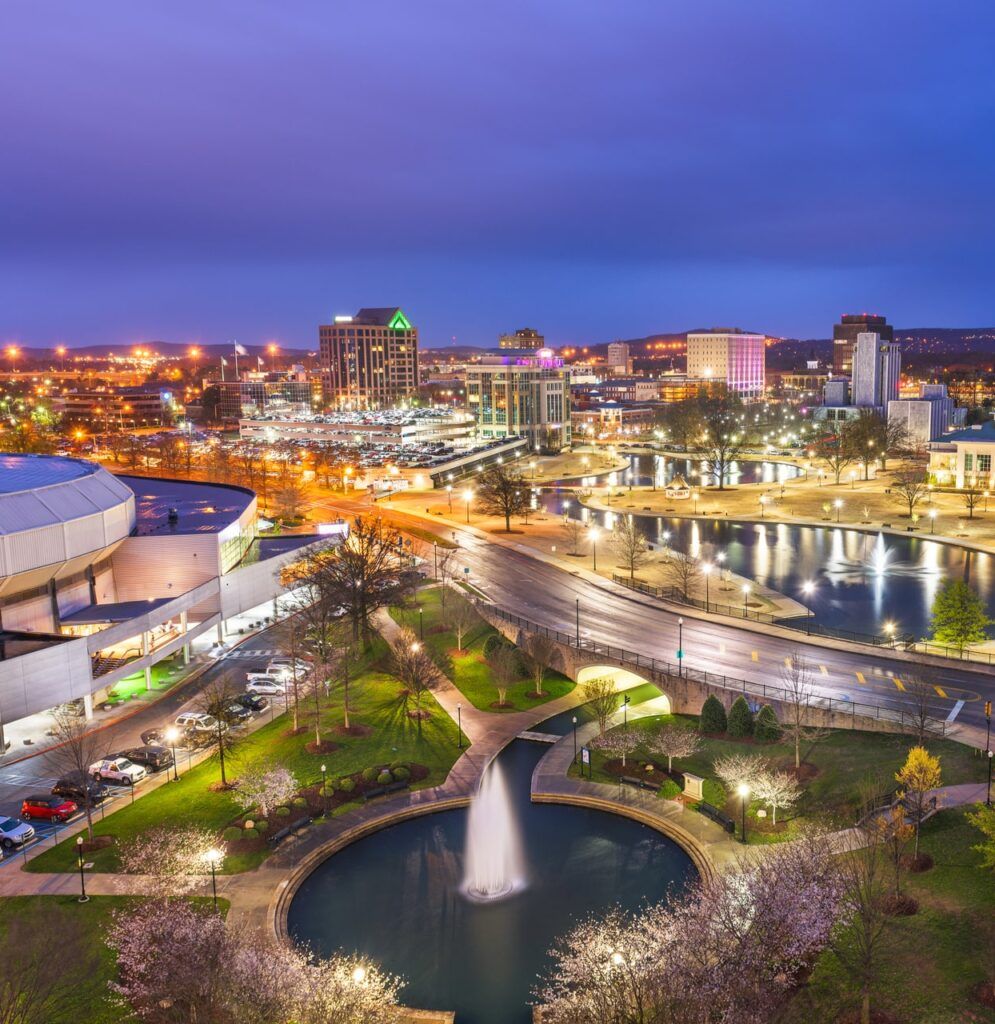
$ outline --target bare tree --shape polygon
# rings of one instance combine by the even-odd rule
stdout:
[[[297,520],[302,517],[304,505],[306,500],[306,490],[299,478],[289,478],[283,485],[278,488],[274,495],[274,505],[276,513],[281,519]]]
[[[796,773],[800,768],[802,761],[801,749],[803,744],[807,744],[809,749],[829,735],[829,730],[806,726],[805,721],[813,697],[812,674],[807,659],[801,651],[795,650],[790,656],[786,665],[781,668],[782,703],[783,711],[781,718],[782,732],[794,748]]]
[[[984,497],[983,491],[979,490],[972,486],[967,489],[963,492],[963,497],[966,508],[969,514],[969,519],[973,519],[975,510]]]
[[[422,732],[422,720],[429,715],[422,707],[424,695],[438,683],[444,674],[431,648],[417,640],[413,631],[401,628],[391,648],[391,672],[403,685],[407,694],[415,699],[415,710],[412,716],[416,719],[419,737]]]
[[[210,680],[200,693],[195,703],[198,710],[214,718],[215,724],[210,734],[210,743],[216,750],[219,760],[221,784],[224,789],[229,787],[226,771],[226,756],[236,747],[237,739],[233,727],[239,720],[232,711],[239,693],[229,673],[225,672]]]
[[[818,457],[825,461],[835,477],[835,484],[839,484],[842,473],[846,468],[856,462],[859,456],[853,441],[853,428],[844,421],[835,424],[835,434],[821,439],[815,446]]]
[[[90,994],[96,1003],[101,997],[96,988],[100,965],[99,949],[77,912],[69,912],[66,908],[45,901],[30,914],[8,913],[0,942],[0,1024],[49,1024],[56,1021],[77,1019],[81,1000],[89,1003]]]
[[[485,657],[498,693],[498,705],[502,707],[507,706],[507,692],[510,687],[520,676],[522,667],[521,662],[517,649],[509,643],[499,643]]]
[[[440,548],[436,543],[435,550],[436,577],[439,584],[439,592],[441,609],[444,617],[446,610],[447,601],[449,598],[449,591],[458,570],[456,562],[456,551],[451,548]]]
[[[648,740],[648,747],[654,753],[668,758],[668,773],[673,771],[672,764],[674,757],[682,758],[692,756],[701,748],[702,742],[700,735],[695,729],[678,725],[674,723],[666,723],[652,733]]]
[[[620,565],[627,569],[631,580],[636,570],[646,564],[649,558],[649,554],[645,538],[632,515],[618,517],[615,521],[610,539],[610,543]]]
[[[454,595],[446,608],[445,619],[448,628],[456,634],[457,646],[458,651],[463,651],[463,642],[468,632],[480,622],[480,618],[470,602],[460,595]]]
[[[303,641],[303,635],[305,626],[304,617],[301,612],[294,612],[277,629],[277,643],[279,648],[285,652],[291,660],[290,691],[292,706],[292,728],[295,734],[300,728],[300,699],[305,671],[301,667],[305,651]]]
[[[107,730],[90,728],[84,717],[75,715],[66,710],[55,713],[53,731],[55,742],[43,755],[46,763],[54,774],[61,776],[68,775],[81,783],[85,795],[80,800],[86,817],[89,839],[94,837],[92,815],[94,804],[86,784],[90,777],[90,767],[93,763],[106,757],[110,750],[112,735]]]
[[[534,683],[534,690],[529,696],[540,697],[544,696],[543,686],[546,673],[557,651],[557,644],[543,633],[530,633],[525,639],[523,646],[526,664],[532,675]]]
[[[893,494],[907,507],[909,518],[913,516],[917,507],[929,494],[927,473],[924,468],[916,466],[904,466],[895,473],[891,489]]]
[[[528,508],[530,497],[530,488],[525,478],[511,469],[498,464],[489,469],[479,477],[476,492],[476,506],[484,514],[504,517],[506,533],[511,531],[511,517],[522,513]]]
[[[613,675],[596,677],[580,685],[585,703],[590,705],[598,721],[600,736],[605,733],[610,719],[617,707],[618,698]]]
[[[939,720],[935,712],[938,711],[936,685],[927,672],[921,672],[903,676],[903,719],[909,720],[918,745],[923,746],[928,738],[937,735]]]
[[[580,520],[568,518],[564,523],[562,528],[567,540],[568,554],[576,556],[581,554],[581,547],[586,536],[586,525]]]
[[[701,564],[699,559],[689,553],[676,550],[671,550],[664,565],[664,570],[666,577],[672,586],[679,591],[682,597],[686,600],[690,599],[691,593],[701,576]]]
[[[747,439],[741,419],[743,409],[742,402],[736,394],[722,385],[716,384],[705,394],[700,394],[696,400],[700,418],[701,432],[693,441],[692,447],[705,466],[705,474],[713,477],[719,490],[724,490],[731,465],[739,458]]]

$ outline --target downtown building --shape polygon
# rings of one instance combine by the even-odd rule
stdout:
[[[564,366],[563,360],[548,349],[534,351],[499,350],[483,357],[479,363],[468,366],[466,385],[468,407],[475,419],[478,436],[484,439],[525,437],[530,449],[546,453],[555,453],[569,447],[571,442],[570,399],[570,370]]]
[[[852,349],[852,381],[846,377],[832,377],[823,387],[823,405],[813,410],[813,418],[818,421],[840,422],[859,418],[862,412],[870,411],[880,415],[888,414],[891,404],[899,399],[901,366],[900,348],[897,343],[884,339],[874,331],[858,334]]]
[[[862,313],[860,314],[844,314],[838,324],[833,326],[833,359],[832,368],[834,375],[850,376],[853,371],[853,360],[854,348],[860,334],[873,333],[886,342],[893,342],[894,336],[893,327],[887,323],[886,317],[879,315]]]
[[[418,352],[418,332],[399,307],[360,309],[354,316],[336,316],[333,324],[319,326],[320,359],[324,378],[326,400],[330,407],[343,409],[376,409],[389,407],[413,396],[419,385]]]
[[[703,378],[718,384],[724,384],[729,392],[748,402],[761,401],[765,387],[765,336],[735,330],[696,332],[687,334],[687,378]]]

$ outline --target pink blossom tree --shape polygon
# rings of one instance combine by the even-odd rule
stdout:
[[[788,810],[796,804],[801,795],[802,790],[795,776],[791,772],[777,771],[762,774],[755,781],[753,789],[757,798],[772,808],[772,821],[776,825],[776,816],[778,809]]]
[[[620,726],[592,739],[591,745],[609,755],[621,758],[622,767],[625,768],[627,755],[637,747],[642,736],[629,726]]]
[[[217,837],[211,832],[197,826],[156,826],[146,830],[120,846],[119,861],[122,872],[147,876],[148,880],[147,890],[149,895],[162,898],[185,895],[197,889],[205,880],[207,852],[217,844]]]
[[[291,800],[299,789],[297,780],[292,772],[284,766],[274,766],[268,767],[260,765],[247,771],[240,777],[234,797],[247,811],[259,810],[263,817],[268,818],[272,809]]]
[[[652,752],[668,758],[668,772],[672,772],[672,764],[674,757],[683,758],[692,756],[700,749],[702,741],[698,732],[691,728],[685,727],[672,723],[666,723],[651,734],[648,740],[648,747]]]

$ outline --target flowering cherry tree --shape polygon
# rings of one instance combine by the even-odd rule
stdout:
[[[747,784],[751,790],[755,790],[760,780],[770,773],[769,762],[762,755],[743,754],[734,754],[714,759],[713,770],[728,791],[732,794],[740,784]]]
[[[207,853],[217,844],[216,836],[207,830],[193,826],[156,826],[141,833],[133,839],[121,844],[119,855],[121,870],[126,873],[143,875],[149,877],[148,894],[157,897],[183,896],[195,890],[204,880]]]
[[[689,757],[696,753],[701,747],[701,738],[696,730],[671,723],[662,726],[652,733],[648,741],[649,748],[652,752],[668,758],[668,772],[672,772],[672,759]]]
[[[258,808],[263,817],[269,817],[272,809],[291,800],[299,789],[298,781],[290,770],[282,766],[269,767],[259,766],[244,773],[239,780],[234,795],[237,800],[248,812]]]
[[[609,755],[621,758],[623,769],[626,765],[626,758],[639,744],[641,737],[635,730],[628,726],[621,726],[592,739],[591,745]]]
[[[777,809],[788,810],[799,800],[801,793],[801,788],[795,776],[788,772],[776,771],[764,773],[755,779],[753,789],[758,799],[770,806],[773,813],[772,820],[775,825]]]

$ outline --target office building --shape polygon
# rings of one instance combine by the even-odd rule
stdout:
[[[853,348],[853,366],[851,390],[851,400],[853,405],[859,408],[873,408],[883,413],[887,408],[889,402],[899,398],[899,385],[901,358],[898,343],[885,340],[875,332],[859,333]]]
[[[350,411],[340,410],[324,414],[291,417],[283,416],[244,418],[238,422],[241,440],[269,443],[287,441],[304,443],[351,444],[368,444],[382,442],[403,445],[424,445],[439,442],[470,442],[475,428],[474,418],[467,413],[444,407],[422,409]]]
[[[735,330],[716,330],[711,332],[689,333],[687,337],[687,377],[702,377],[718,383],[724,383],[729,391],[738,395],[746,401],[756,401],[762,398],[765,385],[765,336]]]
[[[930,442],[941,438],[956,422],[956,411],[953,399],[948,396],[946,386],[942,384],[922,384],[918,398],[891,400],[888,404],[888,424],[899,423],[904,427],[911,441],[918,446],[924,446]]]
[[[84,425],[91,431],[128,430],[143,427],[170,425],[174,414],[174,396],[171,390],[146,387],[125,387],[69,391],[52,396],[52,410],[62,416],[63,423],[71,425]]]
[[[413,396],[418,386],[418,331],[399,308],[362,308],[353,316],[336,316],[333,324],[319,326],[320,360],[326,379],[326,399],[335,408],[356,409],[384,408]]]
[[[883,315],[863,314],[847,314],[842,316],[840,323],[833,325],[833,373],[848,375],[852,374],[853,360],[853,348],[860,333],[876,333],[883,340],[891,343],[894,339],[893,329]]]
[[[532,328],[527,327],[516,330],[513,334],[503,334],[499,336],[499,349],[525,350],[537,350],[545,347],[545,337]]]
[[[630,353],[630,346],[624,342],[611,342],[607,347],[606,362],[611,372],[623,375],[631,374],[633,370],[633,365]]]
[[[571,439],[570,416],[570,370],[548,349],[533,351],[499,351],[482,357],[481,362],[468,366],[466,386],[469,411],[474,415],[479,436],[486,439],[522,436],[527,438],[531,449],[546,452],[556,452],[569,447]]]
[[[940,486],[952,485],[959,489],[967,487],[995,491],[995,422],[989,420],[981,424],[975,425],[947,434],[930,445],[929,471]]]
[[[237,380],[209,380],[204,382],[202,404],[210,419],[228,422],[260,416],[290,416],[306,414],[322,409],[324,402],[321,375],[307,373],[301,367],[284,373],[264,373],[246,372]]]

